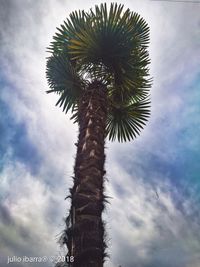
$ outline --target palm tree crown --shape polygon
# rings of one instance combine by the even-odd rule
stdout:
[[[49,48],[51,54],[47,61],[47,78],[51,90],[47,91],[48,93],[53,92],[60,94],[56,105],[62,106],[64,112],[72,111],[72,118],[76,123],[78,120],[78,105],[80,97],[89,87],[93,82],[98,82],[106,86],[107,94],[107,111],[106,134],[110,140],[126,141],[135,138],[149,117],[149,90],[151,86],[151,82],[148,66],[150,62],[147,49],[149,41],[149,28],[145,20],[136,13],[131,12],[129,9],[123,11],[123,5],[120,5],[112,3],[108,9],[106,3],[99,6],[95,6],[94,10],[90,9],[89,12],[81,11],[76,11],[71,13],[69,18],[58,29]]]

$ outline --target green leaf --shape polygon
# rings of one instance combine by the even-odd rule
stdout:
[[[80,78],[65,54],[61,54],[55,55],[55,54],[48,58],[47,63],[46,75],[49,86],[52,89],[47,91],[47,93],[51,93],[53,92],[59,94],[59,98],[56,104],[63,108],[63,110],[67,113],[69,109],[73,107],[77,102],[82,89],[83,89],[84,85],[83,81]]]
[[[123,105],[123,104],[119,105],[115,103],[111,103],[107,120],[106,128],[106,132],[109,139],[109,140],[113,141],[116,139],[120,142],[129,141],[132,139],[136,138],[137,135],[139,135],[141,130],[145,124],[147,120],[150,115],[150,102],[149,98],[146,97],[145,99],[138,101],[132,101],[129,103]]]

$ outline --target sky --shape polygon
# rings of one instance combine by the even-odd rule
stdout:
[[[140,0],[120,1],[127,8],[139,13],[150,25],[150,42],[149,51],[151,60],[150,73],[153,78],[151,93],[151,116],[141,135],[131,142],[126,143],[106,142],[106,194],[111,197],[104,214],[106,225],[109,258],[104,267],[200,267],[200,113],[200,4],[188,0],[188,3]],[[72,182],[73,168],[76,150],[74,144],[77,140],[78,128],[69,119],[70,115],[65,115],[55,104],[58,96],[52,94],[47,95],[48,86],[45,75],[47,49],[56,30],[73,10],[88,9],[102,2],[95,0],[75,1],[61,0],[17,0],[0,0],[0,150],[0,266],[7,266],[8,257],[55,256],[64,255],[66,251],[57,242],[64,227],[64,218],[68,212],[70,202],[64,199]],[[30,266],[47,267],[55,266],[51,261],[40,263],[30,264]],[[11,263],[13,267],[24,267],[29,265],[22,263]]]

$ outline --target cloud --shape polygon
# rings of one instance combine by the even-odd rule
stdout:
[[[160,184],[157,184],[156,188],[139,177],[134,177],[124,171],[121,167],[112,166],[110,175],[125,189],[126,194],[122,195],[116,190],[114,182],[108,185],[108,192],[113,197],[109,211],[106,215],[106,219],[112,226],[110,230],[112,251],[114,251],[112,258],[115,265],[130,266],[140,266],[145,267],[156,266],[174,266],[178,267],[185,266],[189,267],[195,261],[198,259],[200,251],[200,235],[197,234],[199,227],[199,222],[192,221],[190,217],[186,217],[182,211],[177,208],[170,193],[173,187],[173,184],[164,185],[160,178]],[[188,200],[183,200],[184,206]],[[186,209],[191,210],[188,205]]]
[[[2,194],[1,199],[0,213],[3,218],[0,225],[1,239],[1,251],[2,255],[1,260],[4,265],[7,261],[7,257],[18,256],[54,256],[58,255],[58,249],[55,249],[56,241],[58,241],[58,234],[63,230],[64,224],[62,221],[63,213],[65,209],[63,198],[60,194],[54,194],[53,188],[38,180],[36,176],[31,176],[29,172],[22,164],[18,163],[14,166],[8,165],[5,166],[4,171],[1,175],[1,180],[10,185],[0,189]]]
[[[0,145],[0,154],[2,155],[1,162],[1,169],[3,165],[8,157],[12,158],[13,161],[16,160],[23,162],[32,173],[36,172],[40,169],[41,157],[39,150],[34,145],[29,138],[26,127],[25,123],[16,123],[13,114],[11,114],[9,109],[8,109],[6,104],[2,101],[0,101],[0,105],[4,114],[2,118],[0,123],[2,131],[0,133],[0,137],[3,141]]]

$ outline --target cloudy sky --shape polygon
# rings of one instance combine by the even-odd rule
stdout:
[[[151,75],[154,79],[151,95],[152,102],[151,117],[141,136],[132,142],[124,144],[107,142],[107,156],[106,165],[108,182],[106,182],[107,194],[112,197],[104,215],[107,222],[108,241],[110,258],[106,263],[106,267],[184,267],[200,267],[200,261],[200,100],[200,3],[179,3],[162,2],[145,0],[120,1],[127,7],[143,16],[150,26],[150,39]],[[72,10],[87,9],[101,2],[96,0],[75,1],[63,0],[0,0],[0,150],[0,266],[6,267],[8,256],[52,256],[61,255],[65,251],[56,243],[64,226],[64,220],[70,204],[64,199],[72,182],[73,167],[78,129],[59,108],[55,107],[56,95],[47,95],[45,92],[48,88],[45,76],[46,50],[56,30]],[[30,266],[50,267],[54,265],[48,262]],[[30,265],[12,263],[13,267],[24,267]]]

